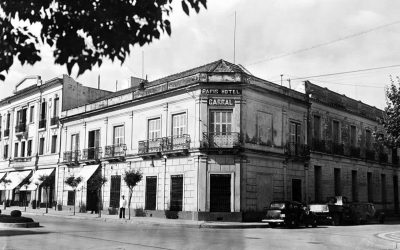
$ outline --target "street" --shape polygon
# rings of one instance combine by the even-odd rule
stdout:
[[[49,216],[34,216],[33,219],[40,222],[41,228],[23,229],[0,229],[0,245],[2,250],[11,249],[136,249],[392,249],[396,248],[396,241],[400,242],[399,234],[393,232],[400,231],[398,224],[378,224],[355,226],[322,226],[315,228],[286,229],[282,228],[238,229],[203,229],[178,226],[115,223],[108,223],[100,221],[88,220],[68,219]]]

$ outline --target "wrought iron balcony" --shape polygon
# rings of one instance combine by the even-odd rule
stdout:
[[[285,155],[293,157],[304,157],[308,155],[309,153],[309,151],[307,145],[302,144],[293,142],[288,142],[285,147]]]
[[[50,126],[58,125],[59,119],[59,118],[57,115],[56,117],[52,117],[50,121]]]
[[[105,146],[105,153],[103,158],[105,158],[109,160],[121,160],[125,158],[126,150],[127,150],[126,145],[127,144],[119,144],[117,145],[111,145]]]
[[[153,153],[162,151],[163,139],[164,138],[155,138],[155,139],[139,141],[139,146],[138,153],[141,154]]]
[[[4,137],[8,137],[10,133],[10,130],[9,129],[5,129],[4,132]]]
[[[27,162],[31,161],[31,158],[33,158],[29,156],[27,157],[16,157],[12,160],[15,162]]]
[[[203,133],[203,136],[202,147],[209,148],[217,148],[215,149],[222,148],[232,148],[239,147],[240,145],[240,134],[236,132],[221,132],[219,133]]]
[[[352,157],[359,158],[360,156],[360,148],[358,147],[350,146],[349,151],[349,156]]]
[[[46,119],[41,119],[39,122],[39,129],[46,128]]]
[[[81,159],[83,161],[96,161],[100,160],[100,159],[102,155],[102,148],[100,147],[91,147],[89,148],[83,149],[83,153]]]
[[[313,139],[312,141],[312,145],[311,150],[318,152],[324,152],[322,153],[326,152],[326,149],[325,140]]]
[[[165,137],[163,139],[163,147],[162,151],[167,151],[182,150],[189,149],[190,147],[190,135],[184,134],[184,135]]]
[[[378,156],[379,162],[383,163],[387,163],[388,161],[388,155],[384,152],[379,152]]]
[[[27,131],[27,127],[25,123],[19,123],[19,124],[15,126],[15,132],[18,133],[26,132]]]
[[[374,150],[366,149],[365,152],[365,158],[368,160],[373,160],[374,162],[375,158],[375,152]]]
[[[340,155],[344,155],[344,145],[340,143],[332,142],[332,148],[331,146],[332,152],[331,150],[332,154]]]
[[[80,150],[75,150],[73,151],[65,151],[63,155],[63,163],[68,164],[66,165],[78,164],[80,156]]]

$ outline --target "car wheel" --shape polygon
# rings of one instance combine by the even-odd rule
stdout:
[[[339,226],[340,224],[340,216],[337,214],[336,213],[333,217],[332,224],[334,226]]]
[[[317,221],[315,219],[312,224],[312,227],[315,228],[317,227]]]

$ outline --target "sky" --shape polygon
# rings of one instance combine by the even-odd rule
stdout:
[[[382,109],[386,106],[385,88],[390,82],[390,77],[400,76],[400,62],[400,1],[396,0],[233,0],[226,1],[216,0],[207,0],[208,9],[202,9],[198,15],[192,11],[190,16],[185,15],[180,6],[180,1],[175,0],[173,13],[170,17],[172,28],[171,36],[164,34],[160,39],[142,47],[135,46],[130,56],[122,66],[119,62],[104,61],[101,68],[96,67],[77,78],[75,69],[70,75],[86,86],[97,87],[98,74],[101,76],[101,88],[113,91],[128,87],[128,80],[131,76],[142,77],[142,72],[148,76],[148,80],[153,80],[221,59],[243,65],[255,76],[280,84],[289,87],[289,78],[291,88],[301,91],[305,79],[316,84]],[[54,64],[51,47],[42,47],[42,61],[33,66],[14,63],[7,76],[5,82],[0,82],[1,92],[0,99],[10,96],[15,86],[23,77],[30,75],[40,75],[44,81],[67,73],[66,67]],[[359,71],[351,73],[317,77],[316,76],[350,71]],[[234,43],[235,11],[236,20],[235,61],[234,58]]]

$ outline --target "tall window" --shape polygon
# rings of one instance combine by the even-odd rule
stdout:
[[[79,134],[72,134],[71,137],[71,151],[74,151],[79,150]]]
[[[3,154],[4,159],[7,159],[8,157],[8,150],[9,146],[8,145],[4,145],[4,149]]]
[[[14,152],[14,157],[18,157],[19,143],[15,143]]]
[[[313,136],[315,140],[320,140],[321,138],[321,117],[316,115],[314,115],[314,127],[313,125],[314,131]]]
[[[113,144],[116,145],[120,145],[124,144],[124,126],[122,125],[118,126],[114,126],[114,135]]]
[[[356,147],[356,126],[352,125],[350,127],[350,145],[354,147]]]
[[[148,139],[150,140],[158,138],[162,137],[161,136],[161,119],[159,118],[155,118],[157,119],[152,119],[148,120]]]
[[[366,130],[366,147],[367,149],[371,149],[371,138],[372,140],[371,136],[371,132],[370,130]]]
[[[46,106],[47,108],[46,102],[42,102],[41,105],[41,120],[45,120],[46,118]]]
[[[41,137],[43,138],[40,138],[39,143],[39,155],[43,155],[44,154],[45,138]]]
[[[57,135],[53,135],[52,137],[51,148],[51,153],[56,153],[57,145]]]
[[[28,140],[27,147],[27,156],[31,156],[32,154],[32,140]]]
[[[186,128],[187,124],[186,119],[186,114],[184,113],[180,114],[177,114],[172,116],[172,135],[175,136],[181,136],[186,133]]]
[[[34,122],[34,106],[30,106],[30,115],[29,122],[32,123]]]
[[[25,157],[25,147],[26,143],[27,142],[23,141],[21,143],[21,155],[20,153],[21,157]]]
[[[323,200],[322,196],[321,187],[322,177],[322,173],[321,166],[315,166],[314,169],[314,179],[315,197],[315,201],[321,201]]]
[[[340,196],[341,194],[341,172],[339,168],[334,168],[334,188],[335,196]]]
[[[110,207],[117,208],[119,207],[121,183],[121,176],[119,175],[113,175],[111,176],[110,189]]]
[[[368,202],[373,202],[373,189],[374,189],[373,185],[372,172],[368,172],[367,175],[367,190]]]
[[[289,139],[291,143],[300,144],[301,140],[301,124],[299,123],[294,122],[290,122],[290,137]]]
[[[263,144],[272,145],[272,140],[273,142],[272,135],[272,115],[267,113],[261,112],[257,112],[257,135],[259,142]]]
[[[219,110],[214,110],[210,112],[210,124],[209,129],[211,133],[226,135],[224,134],[230,134],[231,131],[232,133],[232,110],[223,110],[217,111]]]
[[[381,200],[383,205],[384,205],[385,207],[387,200],[386,193],[387,195],[386,186],[386,176],[385,174],[381,174]]]
[[[18,125],[23,124],[27,123],[26,122],[26,113],[27,109],[25,108],[26,109],[22,109],[18,111],[17,112],[17,123]]]
[[[11,115],[9,112],[7,115],[6,125],[6,129],[9,129],[10,127],[10,123]]]
[[[356,170],[352,170],[352,200],[353,202],[357,202],[358,200],[358,185],[357,172]]]
[[[333,121],[332,128],[332,138],[334,143],[339,143],[340,141],[339,123],[339,121]]]
[[[54,98],[54,102],[53,113],[53,117],[58,117],[59,115],[59,97],[55,97],[57,98]]]

